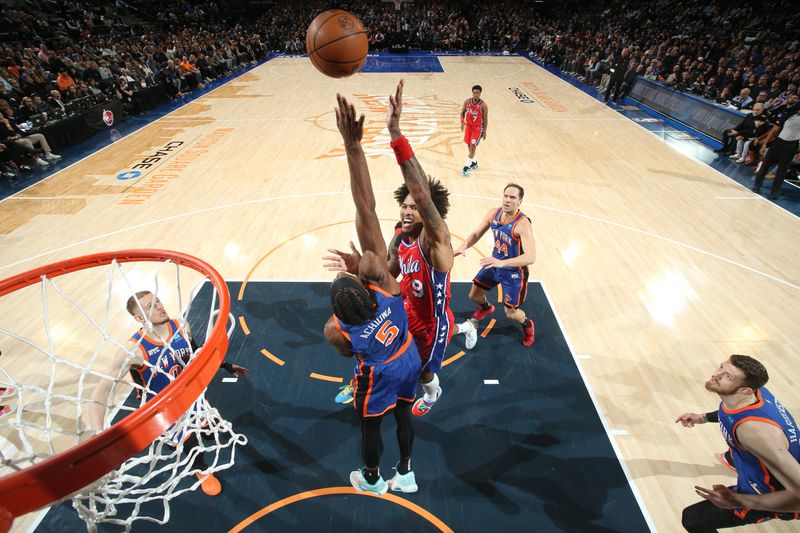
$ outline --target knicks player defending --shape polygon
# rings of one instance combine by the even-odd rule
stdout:
[[[420,355],[425,365],[419,378],[425,394],[414,404],[413,415],[420,416],[426,414],[442,394],[438,375],[445,350],[453,333],[464,333],[466,337],[465,347],[472,349],[477,341],[477,330],[469,320],[455,325],[453,314],[449,307],[450,293],[450,270],[453,264],[453,255],[448,227],[444,221],[449,205],[449,191],[437,180],[427,177],[415,157],[409,143],[399,132],[399,119],[402,107],[402,95],[403,83],[401,79],[395,96],[390,96],[390,108],[387,117],[387,125],[392,136],[392,145],[406,182],[393,193],[401,208],[401,230],[389,248],[389,271],[395,277],[402,273],[401,289],[408,314],[410,327]],[[352,254],[329,248],[335,256],[323,257],[330,262],[324,265],[331,270],[345,270],[356,275],[359,255],[351,243]],[[365,158],[358,135],[358,149],[346,150],[352,181],[354,172],[362,172],[369,176]],[[347,386],[337,396],[336,403],[346,403],[351,386]],[[347,148],[349,137],[342,131]],[[354,195],[358,213],[359,198]]]
[[[464,131],[464,141],[468,147],[468,157],[462,171],[462,175],[466,176],[467,173],[478,168],[478,163],[475,157],[477,147],[481,140],[486,139],[486,132],[488,124],[488,106],[481,98],[482,89],[480,85],[474,85],[472,88],[472,97],[467,99],[463,104],[460,117],[462,131]]]
[[[707,532],[761,522],[772,519],[797,520],[800,509],[800,448],[797,425],[789,412],[764,386],[769,378],[766,368],[754,358],[744,355],[730,355],[705,384],[706,390],[717,394],[721,400],[717,410],[704,414],[684,413],[675,420],[687,428],[708,422],[718,423],[723,436],[731,451],[732,462],[737,474],[737,485],[731,488],[715,484],[712,489],[695,486],[695,492],[705,500],[683,509],[682,524],[689,533]]]
[[[142,328],[132,336],[123,350],[119,350],[113,359],[111,376],[123,369],[129,371],[133,381],[146,390],[137,389],[138,394],[144,393],[143,403],[158,394],[179,375],[188,362],[191,354],[199,348],[185,328],[180,326],[179,322],[170,318],[160,300],[148,291],[139,291],[127,301],[127,309],[136,321],[142,324]],[[89,414],[91,427],[95,432],[104,429],[106,406],[109,402],[113,381],[104,378],[93,391]],[[202,454],[198,454],[192,466],[193,470],[198,470],[197,477],[203,480],[201,488],[206,495],[215,496],[221,492],[221,484],[212,473],[207,475],[201,472],[208,468],[202,458]],[[250,373],[247,369],[224,361],[221,366],[233,375],[246,379]],[[189,434],[183,447],[187,454],[199,444],[196,435]]]
[[[341,271],[331,287],[331,303],[335,314],[325,326],[325,338],[344,356],[357,356],[358,362],[354,370],[354,406],[361,421],[363,468],[350,473],[350,482],[356,490],[383,494],[389,489],[405,492],[417,492],[417,486],[411,463],[413,432],[411,412],[421,365],[421,359],[411,335],[399,283],[388,271],[386,245],[381,234],[369,172],[360,142],[363,132],[364,115],[357,120],[354,107],[338,94],[336,114],[337,126],[344,140],[349,163],[351,192],[356,208],[356,230],[364,252],[357,267],[358,277]],[[388,483],[380,476],[379,463],[383,447],[380,427],[383,416],[390,410],[394,412],[400,456],[396,475]]]
[[[455,255],[462,254],[481,239],[487,230],[491,229],[494,237],[494,245],[492,256],[480,260],[481,269],[475,277],[469,295],[470,299],[478,304],[472,318],[478,322],[494,311],[495,307],[487,302],[486,295],[487,291],[500,284],[502,288],[506,316],[522,324],[523,331],[522,344],[529,348],[534,342],[534,324],[520,308],[526,297],[529,265],[535,263],[536,255],[531,220],[518,209],[524,196],[524,189],[516,184],[509,184],[504,189],[502,206],[488,211],[479,225],[456,251]]]

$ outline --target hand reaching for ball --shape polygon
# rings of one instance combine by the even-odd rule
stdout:
[[[393,133],[400,134],[400,128],[399,123],[402,110],[402,98],[404,82],[401,78],[397,86],[395,96],[389,95],[389,105],[386,116],[386,124],[390,134]]]
[[[336,117],[336,123],[344,141],[346,146],[352,146],[360,143],[363,136],[363,126],[365,118],[364,113],[357,119],[354,105],[349,103],[345,97],[337,93],[337,97],[338,107],[334,109]]]

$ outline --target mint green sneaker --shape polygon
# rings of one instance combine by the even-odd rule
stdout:
[[[380,476],[375,484],[368,483],[363,474],[361,469],[349,473],[351,474],[349,478],[352,486],[359,492],[365,492],[367,491],[372,492],[380,496],[384,495],[388,490],[388,483]]]
[[[390,479],[387,483],[389,487],[392,491],[407,493],[414,493],[418,491],[418,486],[415,479],[415,475],[413,470],[403,475],[396,473],[394,477]]]
[[[354,398],[353,399],[354,388],[351,382],[346,385],[339,388],[339,391],[335,398],[335,403],[340,404],[348,404],[352,402]]]

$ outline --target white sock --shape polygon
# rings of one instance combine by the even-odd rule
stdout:
[[[467,167],[471,165],[471,163],[472,159],[468,157],[464,166],[468,166]]]
[[[469,320],[466,321],[458,324],[456,324],[457,328],[457,334],[461,334],[465,333],[470,330],[473,326]]]
[[[424,392],[424,400],[430,403],[435,402],[438,398],[439,393],[440,389],[439,384],[439,379],[437,374],[435,374],[431,382],[422,384]]]

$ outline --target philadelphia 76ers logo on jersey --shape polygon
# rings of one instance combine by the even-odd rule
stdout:
[[[399,263],[401,272],[404,276],[412,273],[420,272],[420,264],[419,260],[415,260],[407,262],[404,262],[402,258],[399,258]]]
[[[104,109],[102,113],[102,118],[104,123],[108,126],[109,126],[113,125],[114,121],[114,115],[112,111]]]

